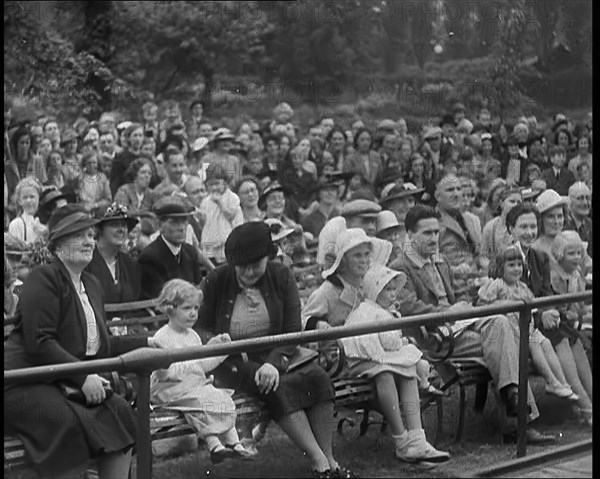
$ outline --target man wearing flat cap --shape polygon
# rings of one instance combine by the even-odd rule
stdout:
[[[442,130],[439,126],[428,128],[423,135],[423,157],[425,161],[425,174],[427,178],[432,179],[435,183],[440,178],[443,167],[442,166],[441,145]]]
[[[177,195],[160,198],[154,205],[154,212],[158,218],[160,235],[143,250],[138,259],[142,274],[141,299],[152,299],[157,297],[163,285],[169,280],[176,278],[183,279],[191,283],[198,285],[202,279],[202,261],[198,252],[194,247],[185,242],[189,218],[194,210],[193,205],[184,197]]]

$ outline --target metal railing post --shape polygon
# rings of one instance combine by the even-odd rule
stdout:
[[[528,377],[529,369],[528,361],[529,355],[529,326],[531,319],[531,311],[532,309],[530,304],[526,304],[519,314],[519,328],[520,332],[519,341],[519,373],[518,396],[517,440],[517,457],[524,457],[526,453],[527,406]]]
[[[136,477],[143,479],[151,479],[152,475],[152,447],[150,433],[150,377],[151,371],[142,371],[137,373],[139,385],[137,404],[138,410],[138,431],[137,454],[137,472]]]

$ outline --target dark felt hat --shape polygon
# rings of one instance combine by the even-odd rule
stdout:
[[[265,257],[274,258],[278,249],[274,246],[270,226],[263,222],[249,222],[238,226],[229,234],[225,244],[225,254],[229,265],[238,266],[254,263]]]
[[[50,241],[55,241],[58,239],[88,228],[97,224],[98,220],[91,217],[89,213],[83,206],[75,204],[68,204],[55,210],[52,214],[48,222],[49,238]]]
[[[268,196],[272,193],[276,191],[281,191],[287,196],[290,192],[277,181],[274,181],[268,185],[264,190],[261,196],[260,196],[258,204],[260,208],[262,208]]]

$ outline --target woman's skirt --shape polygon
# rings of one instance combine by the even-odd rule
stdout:
[[[372,378],[382,373],[389,372],[393,374],[401,376],[405,378],[416,378],[416,364],[403,366],[395,364],[381,363],[372,360],[353,358],[347,358],[347,362],[349,369],[349,374],[356,377]]]
[[[278,389],[266,395],[259,392],[255,382],[255,373],[262,365],[253,361],[244,362],[241,358],[236,356],[229,358],[211,373],[215,376],[215,384],[219,387],[233,388],[264,401],[273,419],[277,421],[283,417],[297,411],[308,408],[320,402],[327,401],[333,401],[335,392],[330,378],[322,368],[313,362],[300,367],[289,373],[280,374],[280,380]]]
[[[114,394],[98,406],[85,406],[65,398],[57,386],[50,384],[38,384],[6,388],[4,398],[4,411],[5,431],[16,436],[23,442],[27,458],[39,472],[52,476],[82,465],[101,454],[129,450],[135,443],[137,435],[137,421],[135,413],[124,399]]]

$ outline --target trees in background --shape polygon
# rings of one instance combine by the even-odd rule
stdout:
[[[509,91],[534,95],[551,88],[553,79],[563,76],[565,83],[573,83],[571,76],[591,78],[591,1],[587,0],[363,0],[255,1],[112,2],[108,1],[35,2],[8,1],[4,3],[5,51],[5,95],[38,98],[82,108],[85,104],[101,111],[113,104],[150,98],[160,100],[183,92],[201,95],[210,103],[217,79],[231,75],[261,84],[295,85],[302,93],[297,100],[321,102],[337,90],[353,88],[362,93],[364,85],[372,85],[374,79],[392,83],[409,68],[428,82],[428,64],[452,65],[453,61],[484,57],[491,60],[485,76],[498,92]],[[499,108],[510,108],[519,96],[505,97],[498,93]],[[525,63],[535,70],[535,84],[523,76]]]

